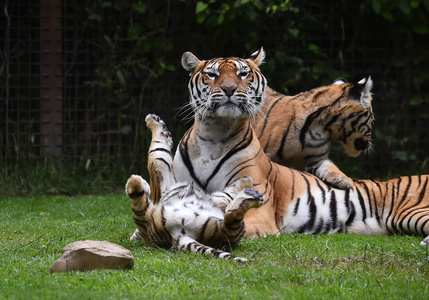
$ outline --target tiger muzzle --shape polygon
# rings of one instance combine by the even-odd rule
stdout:
[[[237,89],[237,85],[222,85],[221,88],[224,92],[226,96],[231,97]]]
[[[361,151],[365,150],[369,148],[371,143],[370,144],[370,140],[366,140],[358,138],[358,139],[355,140],[354,145],[355,149],[359,151]]]

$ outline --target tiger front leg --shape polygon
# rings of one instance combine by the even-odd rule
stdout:
[[[224,216],[223,229],[227,232],[232,232],[236,231],[240,227],[244,227],[244,223],[243,219],[247,211],[252,208],[258,208],[264,204],[264,195],[255,189],[250,188],[246,188],[240,192],[234,199],[226,208]]]
[[[236,179],[227,186],[223,191],[219,192],[215,192],[211,194],[211,199],[224,213],[226,208],[243,189],[253,187],[253,181],[250,176],[241,177]]]
[[[127,195],[131,200],[133,216],[134,221],[137,226],[141,225],[146,224],[146,214],[152,205],[149,199],[150,192],[150,188],[148,184],[141,176],[137,175],[132,175],[128,180],[125,187],[125,191]],[[132,241],[143,241],[141,231],[137,228],[130,239]]]
[[[306,171],[313,174],[325,182],[331,184],[333,187],[341,189],[349,189],[353,187],[353,180],[347,176],[341,171],[339,169],[333,162],[328,159],[325,159],[309,167],[305,168],[305,172]]]
[[[152,200],[154,203],[158,203],[164,191],[175,184],[174,176],[172,171],[173,165],[173,160],[171,150],[172,150],[173,142],[172,136],[165,123],[160,117],[154,114],[148,114],[145,119],[147,127],[152,131],[152,138],[149,150],[148,163],[148,168],[150,175],[150,184],[152,192]]]

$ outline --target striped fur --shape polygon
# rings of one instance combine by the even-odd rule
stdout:
[[[265,154],[256,135],[253,130],[249,118],[254,117],[259,111],[260,103],[255,103],[252,99],[263,97],[266,83],[257,66],[262,62],[257,58],[244,61],[259,80],[247,81],[239,79],[238,68],[222,66],[223,62],[236,59],[218,59],[217,76],[214,81],[201,80],[206,62],[198,60],[193,56],[184,60],[193,62],[184,66],[191,74],[190,85],[191,101],[197,105],[206,105],[206,102],[198,97],[212,90],[212,84],[221,87],[225,84],[221,79],[228,77],[222,72],[226,72],[244,85],[249,85],[247,89],[252,93],[247,104],[240,104],[248,110],[242,114],[226,113],[219,108],[208,115],[199,113],[206,111],[204,107],[195,109],[195,122],[182,139],[175,154],[173,171],[177,180],[192,182],[208,192],[222,189],[237,178],[244,176],[252,176],[254,186],[265,196],[265,204],[259,208],[248,211],[244,218],[246,226],[246,237],[297,232],[310,233],[337,233],[384,234],[397,233],[416,234],[424,236],[429,234],[429,175],[405,177],[385,181],[355,180],[352,188],[345,190],[334,188],[310,173],[298,171],[272,162]],[[240,105],[232,106],[231,94],[225,92],[223,100],[219,100],[224,110],[240,111]],[[228,91],[235,89],[228,82]],[[428,237],[421,244],[429,244]],[[261,56],[262,48],[257,56]]]
[[[354,182],[342,172],[336,166],[328,157],[332,141],[339,141],[348,155],[354,157],[360,154],[362,150],[371,150],[371,132],[374,119],[371,104],[371,95],[372,81],[369,77],[354,84],[348,83],[343,79],[337,79],[332,85],[321,87],[293,96],[282,95],[267,87],[265,94],[265,101],[260,113],[254,119],[252,125],[264,151],[270,159],[283,165],[301,170],[307,171],[338,188],[345,189],[352,188]]]
[[[263,195],[256,190],[252,189],[252,181],[251,177],[238,178],[220,191],[207,194],[191,183],[176,183],[172,173],[171,136],[164,122],[155,115],[147,115],[146,120],[147,126],[152,130],[152,140],[149,152],[148,166],[151,176],[152,187],[159,190],[153,203],[149,198],[151,188],[143,178],[137,175],[133,175],[128,179],[125,189],[126,193],[131,200],[134,223],[138,226],[131,239],[164,248],[170,248],[202,254],[207,253],[219,258],[233,259],[240,262],[245,262],[246,258],[236,257],[218,248],[232,247],[238,244],[245,232],[244,215],[251,208],[260,207],[263,203]]]

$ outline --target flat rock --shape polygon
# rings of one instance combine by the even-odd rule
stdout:
[[[77,271],[75,270],[86,271],[100,269],[125,269],[132,268],[134,264],[133,254],[127,249],[121,246],[105,241],[97,241],[87,240],[85,241],[80,241],[74,242],[64,247],[63,251],[64,253],[59,259],[54,262],[50,268],[51,273],[58,272]]]

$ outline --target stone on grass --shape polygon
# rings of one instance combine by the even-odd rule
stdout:
[[[78,271],[76,270],[85,271],[100,269],[125,269],[132,268],[134,264],[134,261],[132,253],[124,247],[105,241],[95,241],[87,240],[85,241],[80,241],[74,242],[66,246],[63,250],[64,254],[59,259],[54,262],[50,268],[51,273],[57,272]]]

